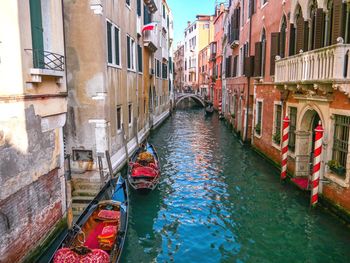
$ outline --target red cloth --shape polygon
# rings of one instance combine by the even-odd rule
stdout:
[[[110,257],[108,253],[102,250],[98,249],[94,249],[89,253],[85,255],[79,255],[73,251],[68,248],[62,248],[55,253],[54,259],[54,263],[109,263],[110,261]]]
[[[98,214],[98,218],[104,220],[118,220],[120,216],[120,212],[119,211],[109,210],[101,210]]]
[[[153,178],[157,176],[158,175],[158,171],[157,170],[150,167],[138,167],[134,169],[133,168],[131,176],[134,177],[151,177]]]

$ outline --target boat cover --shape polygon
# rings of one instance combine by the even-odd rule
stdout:
[[[158,171],[155,169],[150,167],[140,166],[141,167],[136,167],[132,169],[131,177],[149,177],[153,178],[157,176],[158,175]]]
[[[84,255],[80,255],[68,248],[63,248],[58,250],[55,254],[54,259],[54,263],[78,263],[82,262],[87,263],[109,263],[110,261],[110,257],[107,252],[104,251],[100,249],[93,249],[91,252]]]

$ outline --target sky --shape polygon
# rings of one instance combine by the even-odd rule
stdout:
[[[174,22],[174,49],[176,49],[177,43],[183,39],[184,35],[184,30],[186,27],[188,21],[192,22],[196,19],[196,15],[201,14],[206,14],[210,15],[214,14],[215,0],[167,0],[168,5],[172,11]]]

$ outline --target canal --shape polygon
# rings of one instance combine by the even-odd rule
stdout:
[[[310,211],[308,197],[292,185],[280,183],[278,171],[248,147],[242,146],[232,132],[215,116],[205,118],[203,109],[191,109],[177,112],[151,135],[150,142],[155,145],[161,158],[162,170],[162,179],[157,189],[147,196],[141,196],[132,192],[128,236],[122,262],[283,262],[349,262],[350,254],[350,230],[338,219],[320,209]]]

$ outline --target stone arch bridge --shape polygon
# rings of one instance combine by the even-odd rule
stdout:
[[[197,94],[191,93],[178,93],[175,98],[175,107],[182,101],[186,99],[192,99],[204,107],[206,106],[206,105],[205,101],[203,97]]]

